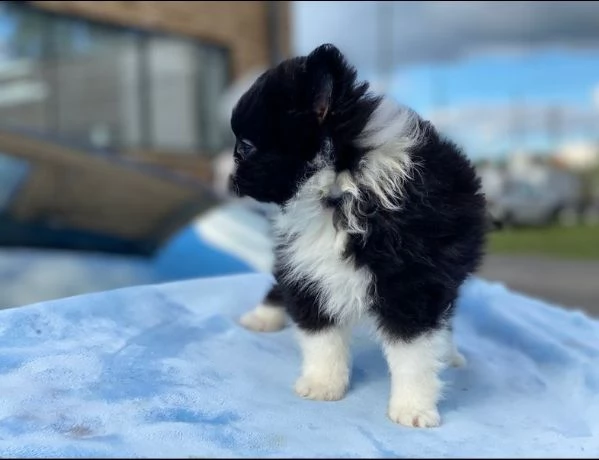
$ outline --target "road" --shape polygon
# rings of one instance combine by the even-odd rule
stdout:
[[[503,282],[511,289],[566,307],[581,309],[594,316],[599,317],[599,261],[573,261],[553,259],[540,256],[488,255],[478,275],[489,280]]]

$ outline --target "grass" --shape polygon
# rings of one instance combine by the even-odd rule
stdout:
[[[599,226],[588,226],[560,227],[559,226],[544,228],[505,229],[491,234],[488,247],[490,253],[501,254],[528,254],[543,255],[567,259],[592,260],[599,260]]]

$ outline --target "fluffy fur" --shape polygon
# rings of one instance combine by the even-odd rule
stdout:
[[[273,313],[275,306],[284,307],[296,326],[303,355],[303,372],[294,389],[303,397],[324,400],[341,399],[349,383],[349,339],[352,324],[363,318],[374,319],[389,366],[392,384],[388,415],[395,422],[417,427],[436,426],[441,422],[436,406],[442,392],[438,373],[446,363],[458,365],[464,361],[451,341],[451,322],[458,290],[467,277],[477,269],[482,257],[487,223],[484,198],[473,166],[454,143],[442,137],[430,123],[420,118],[415,112],[369,92],[367,82],[358,82],[356,72],[334,45],[321,45],[309,55],[288,60],[261,75],[234,108],[231,123],[237,142],[234,155],[236,164],[229,186],[237,194],[280,205],[273,225],[276,242],[274,273],[277,283],[264,305],[246,315],[241,323],[253,330],[275,330],[284,326],[284,313]]]

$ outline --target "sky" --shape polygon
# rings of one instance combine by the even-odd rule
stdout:
[[[549,150],[571,142],[599,141],[599,2],[293,2],[293,52],[304,55],[323,42],[334,43],[358,69],[360,77],[371,81],[374,87],[416,110],[458,141],[472,157],[497,157],[515,150]]]
[[[562,1],[546,2],[524,1],[516,2],[408,1],[394,2],[364,1],[358,2],[292,1],[292,41],[294,54],[307,54],[315,47],[326,42],[335,43],[358,69],[360,77],[371,81],[374,88],[415,109],[464,146],[467,153],[474,157],[500,156],[515,150],[549,150],[577,140],[599,142],[599,6],[599,2]],[[0,58],[3,52],[2,41],[11,32],[10,24],[0,20]]]

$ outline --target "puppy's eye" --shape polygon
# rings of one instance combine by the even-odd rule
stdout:
[[[256,149],[256,147],[249,141],[244,139],[237,142],[236,151],[237,154],[242,158],[246,158],[255,153]]]

